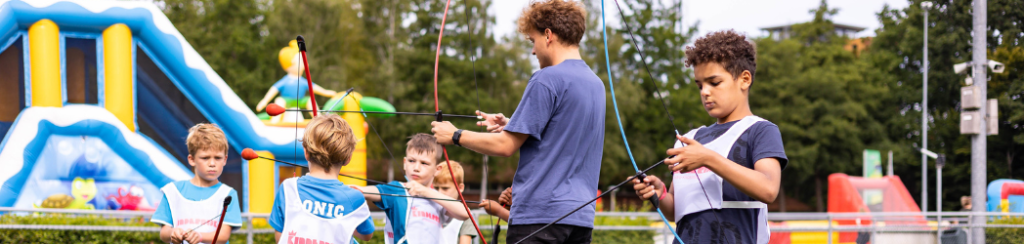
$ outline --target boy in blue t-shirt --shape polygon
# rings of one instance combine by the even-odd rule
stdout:
[[[364,194],[366,200],[373,202],[386,213],[387,217],[385,224],[386,243],[393,244],[414,242],[419,243],[440,243],[442,228],[452,218],[464,220],[470,216],[459,201],[430,200],[408,197],[413,196],[441,199],[454,199],[435,190],[430,187],[438,169],[438,162],[442,155],[442,149],[433,136],[428,134],[419,133],[412,136],[407,144],[406,156],[403,161],[403,168],[408,182],[404,183],[394,181],[389,184],[363,187],[359,188]]]
[[[364,240],[370,240],[375,229],[366,201],[360,192],[345,185],[338,179],[341,168],[349,163],[356,144],[355,137],[350,126],[342,118],[335,114],[322,114],[312,119],[308,124],[302,141],[306,158],[309,163],[309,172],[305,176],[287,179],[277,188],[273,208],[268,222],[275,230],[275,239],[281,244],[300,243],[351,243],[354,237]]]
[[[218,178],[222,174],[226,161],[229,148],[226,138],[222,130],[212,124],[201,123],[190,128],[186,142],[189,153],[188,162],[193,168],[195,176],[191,180],[169,183],[160,189],[164,194],[163,199],[150,221],[162,225],[160,237],[163,242],[174,243],[211,243],[215,233],[222,208],[224,199],[229,196],[234,200],[228,206],[223,223],[232,228],[221,228],[217,243],[227,243],[232,229],[241,227],[241,220],[237,192],[231,187],[219,182]]]
[[[671,157],[664,162],[674,172],[671,186],[667,188],[659,177],[648,176],[642,181],[634,180],[634,188],[643,200],[654,196],[660,199],[660,207],[666,215],[674,216],[678,226],[677,233],[685,243],[767,243],[770,236],[766,220],[767,204],[774,202],[779,193],[781,172],[788,162],[778,126],[752,114],[748,101],[749,93],[756,68],[756,49],[745,37],[731,30],[712,33],[695,41],[694,46],[686,47],[686,65],[694,68],[694,76],[703,106],[710,116],[717,119],[717,123],[693,130],[682,136],[677,135],[677,146],[667,151]]]

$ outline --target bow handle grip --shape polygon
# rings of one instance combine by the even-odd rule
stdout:
[[[653,194],[650,198],[646,199],[651,202],[655,209],[658,209],[659,207],[660,202],[658,198],[659,197],[656,193],[654,196]],[[640,173],[637,177],[642,183],[647,176],[645,173]]]

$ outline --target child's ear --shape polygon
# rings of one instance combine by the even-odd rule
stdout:
[[[465,187],[464,183],[460,183],[459,186],[459,188],[460,192],[464,192],[466,188]]]
[[[193,157],[190,153],[187,157],[187,162],[188,160],[189,165],[195,167],[195,164],[193,160]]]
[[[741,91],[748,91],[750,87],[752,84],[752,76],[750,72],[751,71],[745,70],[737,77],[740,84]]]

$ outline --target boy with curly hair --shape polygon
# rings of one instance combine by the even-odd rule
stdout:
[[[676,147],[667,151],[671,158],[664,161],[673,172],[672,185],[667,188],[663,180],[649,175],[644,181],[634,180],[634,187],[641,199],[657,196],[660,200],[660,208],[668,215],[674,215],[678,226],[677,233],[687,243],[767,243],[770,235],[766,220],[767,204],[774,202],[779,192],[781,172],[788,162],[778,126],[753,114],[748,103],[749,94],[756,68],[756,49],[744,36],[731,30],[710,33],[686,49],[686,65],[694,68],[694,76],[703,106],[709,115],[717,119],[717,123],[695,129],[682,136],[677,136]]]

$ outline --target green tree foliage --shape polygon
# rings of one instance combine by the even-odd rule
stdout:
[[[688,28],[685,32],[681,30],[679,1],[627,0],[619,2],[625,18],[620,17],[619,10],[613,1],[606,1],[605,6],[608,36],[609,55],[615,91],[623,126],[637,164],[643,168],[664,158],[666,149],[673,145],[676,126],[683,133],[698,126],[714,121],[701,107],[697,89],[689,80],[690,72],[682,66],[683,46],[691,39],[697,28]],[[601,184],[614,184],[632,175],[634,171],[623,143],[617,123],[609,91],[606,95],[607,104],[604,153],[601,176]],[[601,1],[585,1],[588,12],[587,32],[581,46],[583,58],[607,84],[608,79],[601,25]],[[646,61],[646,67],[632,43],[626,24],[630,27]],[[649,174],[669,177],[667,168],[660,167]],[[674,118],[675,126],[670,123],[669,115]],[[668,106],[670,114],[666,114],[664,106]],[[645,69],[650,68],[650,76]],[[664,103],[660,96],[664,96]]]
[[[929,149],[949,156],[944,170],[943,205],[944,210],[959,210],[959,196],[970,195],[970,137],[959,134],[960,102],[960,89],[967,74],[954,74],[953,64],[971,61],[972,1],[939,2],[929,11],[929,103],[927,109],[929,113]],[[869,51],[878,58],[871,60],[872,67],[891,75],[892,79],[882,80],[891,91],[881,98],[886,105],[875,112],[882,118],[887,131],[886,135],[896,146],[895,172],[901,177],[915,199],[920,199],[920,155],[911,150],[909,146],[920,146],[923,42],[923,14],[919,1],[912,1],[906,9],[884,8],[879,15],[882,26],[877,32]],[[1012,168],[1019,168],[1022,160],[1018,152],[1023,144],[1012,139],[1021,135],[1021,120],[1013,120],[1020,107],[1020,71],[1001,74],[989,74],[989,98],[1000,98],[999,136],[988,136],[988,180],[1024,177],[1020,170],[1013,173]],[[1019,51],[1014,50],[1022,44],[1020,23],[1024,17],[1020,1],[998,0],[988,2],[988,50],[997,50],[987,57],[1005,63],[1013,60],[1014,65],[1007,68],[1020,70]],[[930,183],[934,189],[934,161],[930,161]]]
[[[758,65],[750,95],[750,102],[754,113],[778,125],[783,137],[789,164],[784,173],[783,187],[799,199],[813,199],[819,211],[824,210],[828,174],[839,172],[860,175],[859,159],[862,149],[886,143],[886,138],[877,136],[885,133],[885,128],[872,113],[883,105],[878,98],[888,93],[888,88],[882,84],[886,75],[877,70],[868,69],[869,54],[859,57],[852,52],[843,49],[849,38],[836,35],[830,18],[837,13],[837,9],[830,9],[823,1],[819,8],[811,11],[815,18],[811,22],[793,25],[791,38],[777,41],[772,37],[756,39],[758,50]]]
[[[162,0],[154,2],[164,10],[163,11],[184,37],[237,94],[251,107],[255,105],[273,82],[285,74],[278,64],[276,54],[282,45],[274,49],[275,44],[268,46],[261,32],[266,31],[267,6],[265,1],[257,0],[240,1],[226,0]]]

